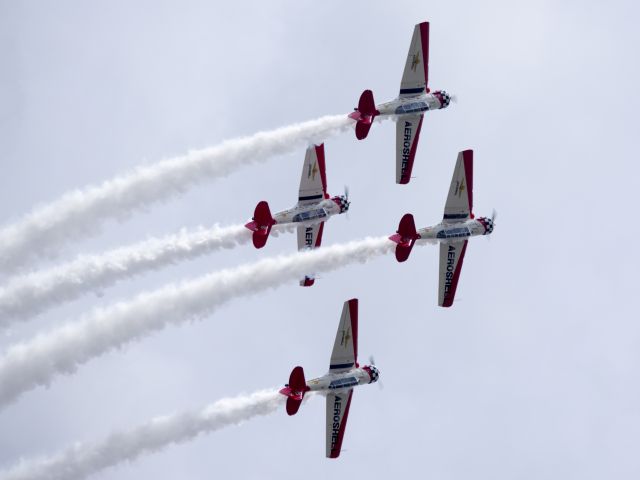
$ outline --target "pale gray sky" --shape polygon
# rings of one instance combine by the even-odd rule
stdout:
[[[633,220],[638,173],[636,150],[639,72],[635,2],[272,2],[217,4],[210,2],[0,2],[0,223],[6,224],[69,190],[96,183],[137,166],[256,131],[351,110],[363,88],[371,88],[379,102],[396,96],[413,24],[431,21],[430,85],[457,94],[459,103],[425,118],[412,181],[407,187],[394,184],[394,125],[377,123],[364,143],[347,134],[326,142],[329,190],[339,194],[348,183],[352,199],[350,218],[334,218],[325,226],[325,244],[393,232],[402,213],[413,212],[419,227],[439,221],[457,151],[475,149],[475,210],[478,215],[500,212],[492,241],[480,238],[470,242],[454,308],[436,307],[437,248],[416,248],[409,262],[399,265],[390,257],[322,276],[310,290],[296,284],[230,304],[203,322],[170,329],[95,360],[45,389],[35,389],[0,413],[0,469],[13,465],[19,458],[56,452],[74,441],[92,440],[158,415],[198,407],[222,397],[285,383],[293,365],[302,364],[310,377],[325,372],[343,300],[360,297],[360,352],[363,360],[375,354],[386,389],[369,386],[355,391],[342,457],[337,462],[324,459],[324,401],[312,398],[293,419],[282,411],[95,475],[96,479],[184,478],[203,479],[224,475],[245,478],[346,475],[375,478],[415,474],[432,479],[636,479],[640,473],[637,445],[640,438],[640,332],[635,305],[637,251],[631,243],[639,232]],[[304,150],[193,189],[181,197],[120,222],[107,222],[100,236],[68,245],[58,261],[197,225],[236,224],[250,217],[256,202],[265,198],[275,210],[294,204]],[[169,268],[84,298],[0,334],[2,348],[89,310],[174,281],[295,249],[295,236],[272,238],[265,249],[240,248]]]

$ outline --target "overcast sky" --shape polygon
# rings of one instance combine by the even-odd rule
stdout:
[[[410,185],[395,185],[395,127],[390,121],[374,125],[367,140],[359,142],[352,133],[329,139],[325,144],[329,192],[338,195],[347,183],[351,191],[350,218],[334,217],[325,227],[324,244],[393,233],[402,214],[412,212],[419,227],[439,222],[458,150],[475,149],[475,215],[499,214],[492,239],[471,239],[453,309],[437,308],[437,246],[417,247],[404,265],[390,256],[322,276],[311,289],[300,288],[297,283],[229,304],[204,321],[171,328],[92,361],[74,373],[28,393],[0,413],[0,468],[8,468],[20,458],[56,452],[74,441],[89,441],[160,415],[200,407],[219,398],[286,383],[292,366],[303,365],[308,377],[325,373],[343,301],[360,298],[360,355],[363,362],[374,353],[385,388],[365,386],[355,391],[341,458],[333,462],[324,457],[324,400],[314,397],[291,419],[283,410],[103,472],[95,479],[246,478],[329,478],[330,474],[382,479],[414,474],[431,479],[637,479],[640,475],[640,331],[637,308],[636,198],[638,186],[639,35],[635,2],[425,2],[210,2],[206,1],[0,2],[0,223],[7,224],[72,189],[99,182],[134,168],[235,137],[353,109],[362,90],[370,87],[379,103],[396,96],[414,24],[431,21],[430,87],[458,95],[457,104],[426,115]],[[36,267],[201,225],[236,224],[250,217],[258,200],[267,200],[275,211],[295,204],[303,149],[187,191],[183,196],[117,222],[106,222],[100,235],[68,244],[58,258],[39,263]],[[260,252],[248,245],[168,268],[89,296],[0,333],[2,348],[93,309],[166,284],[296,249],[295,234],[272,238]]]

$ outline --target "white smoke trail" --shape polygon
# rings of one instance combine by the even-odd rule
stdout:
[[[184,230],[177,234],[149,240],[96,255],[83,255],[70,262],[47,270],[39,271],[10,279],[5,286],[0,287],[0,327],[6,327],[16,320],[25,320],[44,311],[52,306],[76,299],[84,293],[99,290],[112,285],[120,280],[128,278],[184,260],[192,259],[219,249],[229,249],[248,242],[251,238],[251,232],[242,225],[221,228],[216,226],[210,229],[201,228],[192,232]],[[287,229],[277,225],[271,230],[275,235]]]
[[[256,417],[271,414],[284,404],[285,397],[274,390],[262,390],[249,395],[222,399],[198,411],[192,411],[155,418],[148,422],[126,431],[112,433],[101,441],[90,443],[77,443],[55,455],[28,460],[22,460],[13,468],[0,473],[0,480],[34,480],[38,479],[57,480],[72,480],[81,479],[123,462],[135,460],[142,455],[157,452],[172,444],[182,443],[195,439],[198,435],[215,431],[231,425],[236,425]]]
[[[0,273],[16,269],[25,263],[43,255],[52,255],[66,242],[92,233],[97,230],[101,222],[109,218],[124,218],[131,212],[158,201],[181,194],[190,187],[204,180],[227,175],[240,167],[266,161],[268,157],[292,151],[311,143],[319,143],[329,136],[346,129],[354,122],[345,115],[335,115],[255,134],[251,136],[226,141],[218,146],[190,152],[183,156],[161,161],[153,165],[140,167],[128,174],[106,181],[100,185],[69,192],[53,202],[35,209],[18,222],[0,229]]]
[[[204,318],[219,306],[236,297],[254,294],[298,279],[309,272],[327,272],[355,263],[361,263],[394,250],[395,244],[385,237],[379,237],[330,246],[285,256],[274,257],[238,267],[217,272],[180,284],[172,284],[152,292],[144,293],[127,302],[117,303],[110,307],[96,310],[78,322],[66,324],[47,333],[41,334],[29,341],[11,346],[0,360],[0,407],[7,405],[24,392],[40,385],[48,385],[57,374],[74,372],[81,364],[108,351],[143,337],[172,323],[177,324]]]

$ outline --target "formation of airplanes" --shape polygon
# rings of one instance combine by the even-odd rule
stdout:
[[[414,245],[422,242],[439,243],[438,306],[449,307],[453,305],[469,237],[490,235],[494,228],[495,212],[489,217],[476,218],[473,212],[473,151],[469,149],[458,153],[441,223],[416,230],[413,214],[407,213],[401,218],[397,231],[388,238],[396,243],[395,255],[398,262],[406,262]],[[396,119],[396,184],[407,184],[410,180],[425,112],[448,107],[452,98],[443,90],[432,91],[428,88],[429,22],[424,22],[415,26],[402,78],[398,97],[388,102],[376,105],[371,90],[365,90],[359,100],[358,107],[348,116],[355,121],[355,133],[358,140],[366,138],[376,116],[390,116]],[[293,368],[288,383],[279,392],[286,397],[286,411],[291,416],[298,412],[306,392],[317,392],[326,396],[326,457],[335,459],[340,455],[354,388],[361,385],[377,382],[380,374],[374,363],[360,367],[358,360],[358,299],[350,299],[344,304],[330,360],[329,370],[325,375],[306,381],[302,366]],[[257,203],[252,220],[245,225],[252,233],[253,245],[259,249],[265,246],[273,225],[292,225],[297,227],[298,250],[309,250],[321,247],[324,224],[330,217],[347,212],[350,205],[348,194],[331,197],[327,192],[326,162],[323,144],[308,147],[305,155],[296,206],[272,215],[267,201]],[[299,283],[303,286],[312,286],[315,280],[314,273],[308,273]]]

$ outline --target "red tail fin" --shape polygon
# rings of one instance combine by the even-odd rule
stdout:
[[[306,385],[303,368],[298,366],[291,371],[289,382],[286,387],[280,390],[280,393],[288,397],[287,399],[286,408],[287,413],[291,416],[296,414],[300,406],[306,392],[311,389]]]
[[[349,116],[357,121],[355,130],[356,136],[359,140],[366,138],[371,127],[373,119],[380,113],[375,107],[375,104],[372,91],[370,90],[365,90],[360,97],[357,110]]]
[[[407,260],[414,245],[416,240],[421,236],[417,233],[414,220],[412,214],[405,214],[400,221],[397,233],[389,237],[390,239],[398,244],[396,248],[396,258],[398,262],[403,262]]]
[[[262,201],[257,204],[254,212],[253,221],[248,223],[245,225],[249,230],[253,231],[253,243],[256,249],[262,248],[266,244],[271,228],[276,222],[272,217],[267,201]]]

